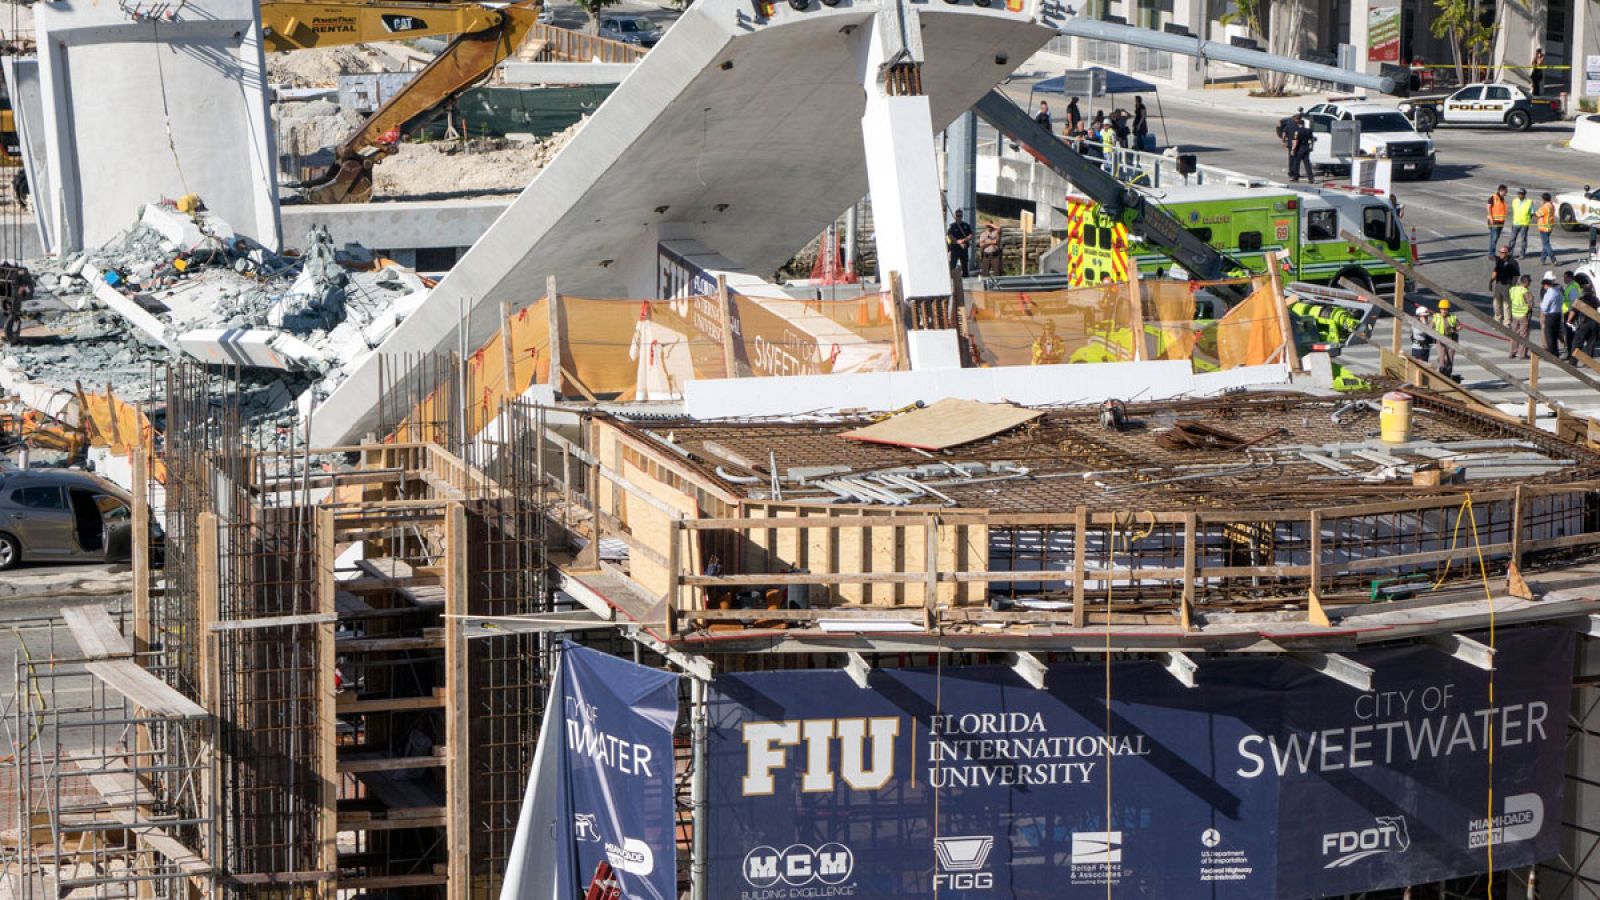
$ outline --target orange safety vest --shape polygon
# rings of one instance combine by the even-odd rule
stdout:
[[[1555,218],[1555,209],[1553,203],[1549,202],[1545,202],[1538,209],[1536,213],[1536,218],[1538,230],[1543,233],[1547,233],[1552,232]]]
[[[1504,200],[1498,193],[1491,195],[1489,202],[1489,211],[1488,220],[1490,225],[1504,225],[1507,213],[1507,208]]]

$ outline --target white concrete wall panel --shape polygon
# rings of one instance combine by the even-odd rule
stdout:
[[[694,237],[747,272],[771,272],[868,191],[863,145],[858,127],[867,100],[858,76],[855,31],[869,25],[879,4],[844,0],[834,8],[811,3],[804,12],[779,2],[773,21],[757,23],[747,0],[698,0],[620,86],[381,349],[393,355],[455,348],[463,308],[469,346],[479,345],[496,327],[499,302],[518,307],[542,295],[546,277],[556,275],[564,293],[593,297],[627,297],[639,283],[643,266],[620,255],[651,253],[662,228],[672,226],[671,236]],[[940,130],[1042,46],[1054,32],[1037,21],[1032,0],[1020,12],[941,4],[919,8],[926,59],[922,76],[933,128]],[[313,441],[331,445],[375,427],[377,360],[363,363],[325,402],[314,426]]]
[[[273,150],[256,5],[248,0],[194,0],[178,7],[171,20],[134,19],[120,4],[64,0],[38,6],[39,47],[52,212],[54,248],[59,252],[101,244],[136,222],[140,206],[163,198],[198,193],[208,207],[242,234],[275,249],[279,244]]]

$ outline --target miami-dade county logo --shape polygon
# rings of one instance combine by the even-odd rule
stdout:
[[[848,880],[853,871],[854,862],[853,853],[848,847],[838,843],[828,843],[814,848],[804,844],[793,844],[781,850],[765,845],[749,850],[743,862],[742,873],[746,882],[757,888],[767,888],[782,884],[791,887],[803,887],[814,883],[836,887]]]
[[[620,845],[607,841],[604,846],[607,860],[614,869],[643,877],[652,874],[654,866],[654,858],[652,848],[643,841],[633,838],[624,838]]]
[[[1539,794],[1529,793],[1509,796],[1504,799],[1501,813],[1492,819],[1478,818],[1470,820],[1468,826],[1468,848],[1481,848],[1491,843],[1498,845],[1529,840],[1537,837],[1542,827],[1544,808],[1543,801]]]
[[[935,838],[935,852],[938,859],[940,871],[935,874],[935,887],[956,890],[969,890],[993,888],[993,874],[984,870],[995,840],[991,835]]]
[[[1360,829],[1323,833],[1321,843],[1323,857],[1334,857],[1324,864],[1325,869],[1344,867],[1371,856],[1387,853],[1403,853],[1407,851],[1410,843],[1405,818],[1401,816],[1384,817],[1378,816],[1373,826]]]

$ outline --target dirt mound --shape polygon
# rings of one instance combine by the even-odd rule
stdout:
[[[337,87],[338,75],[373,73],[401,70],[404,64],[378,48],[359,44],[347,46],[300,50],[268,54],[267,61],[269,82],[295,88],[318,87]]]
[[[517,191],[525,187],[584,124],[580,121],[564,131],[541,141],[526,143],[495,141],[441,141],[422,144],[402,144],[396,153],[374,168],[374,197],[394,199],[441,194],[463,194]]]

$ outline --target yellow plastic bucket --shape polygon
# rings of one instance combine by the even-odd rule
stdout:
[[[1380,439],[1387,443],[1405,443],[1411,439],[1412,399],[1408,394],[1398,392],[1388,392],[1383,396],[1380,414]]]

